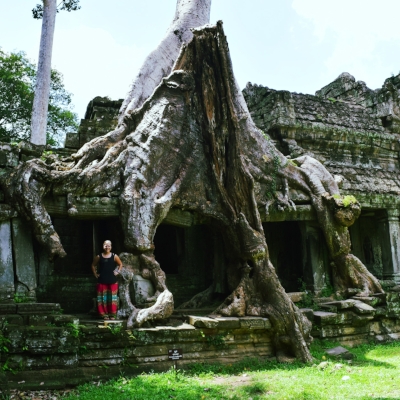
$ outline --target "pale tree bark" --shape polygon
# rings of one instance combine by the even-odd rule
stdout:
[[[43,0],[43,15],[39,55],[36,86],[33,105],[31,125],[31,135],[30,140],[33,144],[40,145],[46,145],[47,118],[51,77],[51,63],[55,23],[57,8],[57,0]]]
[[[305,158],[289,162],[254,124],[234,77],[228,46],[221,22],[216,25],[193,29],[193,39],[181,50],[170,74],[162,79],[149,98],[131,113],[124,113],[124,122],[119,128],[119,137],[112,133],[87,145],[73,165],[68,161],[48,165],[40,160],[32,160],[19,166],[15,171],[0,177],[0,187],[5,193],[6,201],[30,222],[37,240],[47,247],[51,256],[64,256],[65,252],[41,199],[45,194],[87,196],[119,196],[126,251],[124,264],[130,269],[121,275],[128,282],[134,270],[153,282],[156,292],[156,304],[143,312],[135,308],[126,297],[128,285],[124,285],[124,308],[129,315],[128,326],[139,326],[148,320],[168,318],[173,311],[173,298],[167,287],[165,274],[154,256],[154,237],[156,230],[172,208],[183,209],[199,215],[220,233],[228,260],[227,271],[230,294],[215,312],[228,316],[263,316],[269,318],[273,327],[275,350],[279,360],[290,354],[305,362],[312,360],[308,349],[311,325],[286,294],[270,261],[259,209],[265,209],[267,204],[283,208],[292,206],[287,190],[277,190],[278,187],[298,189],[309,196],[315,208],[339,278],[334,282],[339,285],[349,284],[360,288],[366,293],[381,292],[380,284],[371,279],[362,263],[351,254],[347,226],[351,225],[357,215],[358,203],[346,208],[340,201],[337,187],[331,175],[317,160]],[[192,301],[198,306],[212,294],[212,288]]]
[[[132,83],[125,99],[121,107],[118,126],[115,130],[100,138],[93,139],[89,144],[85,144],[73,157],[78,161],[77,168],[81,168],[87,165],[95,159],[104,155],[106,151],[116,143],[124,138],[128,133],[127,119],[132,113],[143,105],[144,101],[148,99],[163,78],[169,75],[176,60],[183,44],[189,42],[193,36],[191,29],[204,25],[209,23],[211,6],[211,0],[177,0],[176,10],[174,18],[165,35],[156,49],[147,56],[138,74]]]

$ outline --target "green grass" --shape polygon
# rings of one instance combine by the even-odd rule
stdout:
[[[303,400],[336,399],[350,400],[379,399],[400,399],[400,343],[374,346],[364,345],[350,350],[355,356],[353,362],[325,360],[323,350],[338,345],[334,343],[316,343],[311,348],[315,361],[314,365],[304,365],[299,363],[287,364],[279,364],[273,361],[261,360],[247,360],[231,365],[214,365],[196,364],[186,371],[145,374],[130,379],[122,377],[102,384],[92,382],[78,388],[75,394],[66,398],[69,400],[103,400],[138,399],[142,400],[175,399],[189,400],[194,399],[280,399]],[[318,367],[321,362],[326,362],[325,368]]]

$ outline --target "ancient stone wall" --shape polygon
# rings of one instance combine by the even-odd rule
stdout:
[[[268,319],[255,317],[229,318],[211,316],[207,317],[177,313],[167,322],[135,330],[126,330],[122,325],[109,323],[107,327],[101,322],[60,314],[59,304],[0,305],[0,320],[2,338],[7,347],[7,352],[0,352],[0,363],[6,366],[0,374],[0,388],[12,387],[36,389],[65,387],[66,383],[75,385],[92,380],[107,379],[123,374],[127,376],[139,374],[143,371],[166,371],[174,364],[168,357],[168,350],[179,348],[184,357],[177,362],[180,369],[194,363],[231,363],[247,358],[274,358],[271,325]],[[301,310],[313,324],[312,336],[339,343],[349,348],[362,343],[374,342],[378,343],[400,339],[400,292],[392,292],[385,295],[319,304],[319,312],[307,307]],[[306,301],[303,293],[292,294],[293,301]]]
[[[370,90],[364,82],[357,81],[349,73],[343,73],[334,81],[318,91],[315,96],[274,90],[257,85],[248,84],[243,93],[254,121],[275,143],[278,149],[290,159],[303,155],[310,155],[322,163],[337,180],[340,184],[342,194],[355,196],[362,206],[361,218],[350,229],[354,252],[379,279],[400,283],[399,213],[400,205],[400,183],[399,178],[400,138],[398,124],[400,112],[400,75],[388,78],[379,90]],[[312,218],[304,212],[299,215],[286,215],[282,220],[291,221],[303,221],[302,236],[306,245],[308,235],[304,232],[312,229]],[[305,245],[303,251],[305,258],[311,260],[306,264],[316,271],[318,262]],[[321,274],[313,282],[314,289],[319,290],[321,285]]]

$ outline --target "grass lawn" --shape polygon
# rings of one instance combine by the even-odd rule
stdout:
[[[107,382],[93,382],[79,387],[74,394],[65,399],[72,400],[115,400],[136,399],[140,400],[177,399],[181,400],[202,399],[297,399],[341,399],[345,400],[360,399],[400,399],[400,343],[374,346],[364,345],[349,350],[355,355],[353,362],[324,360],[323,349],[334,347],[338,344],[316,342],[311,348],[315,361],[314,365],[290,364],[280,364],[270,361],[248,360],[232,365],[215,365],[196,364],[186,371],[146,374],[129,379],[124,377]]]

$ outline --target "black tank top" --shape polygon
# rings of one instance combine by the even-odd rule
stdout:
[[[98,268],[98,274],[100,275],[98,279],[98,283],[105,284],[113,284],[117,283],[117,278],[114,274],[114,269],[116,268],[116,264],[114,260],[116,254],[112,253],[110,258],[104,258],[101,253],[99,256],[100,258]]]

